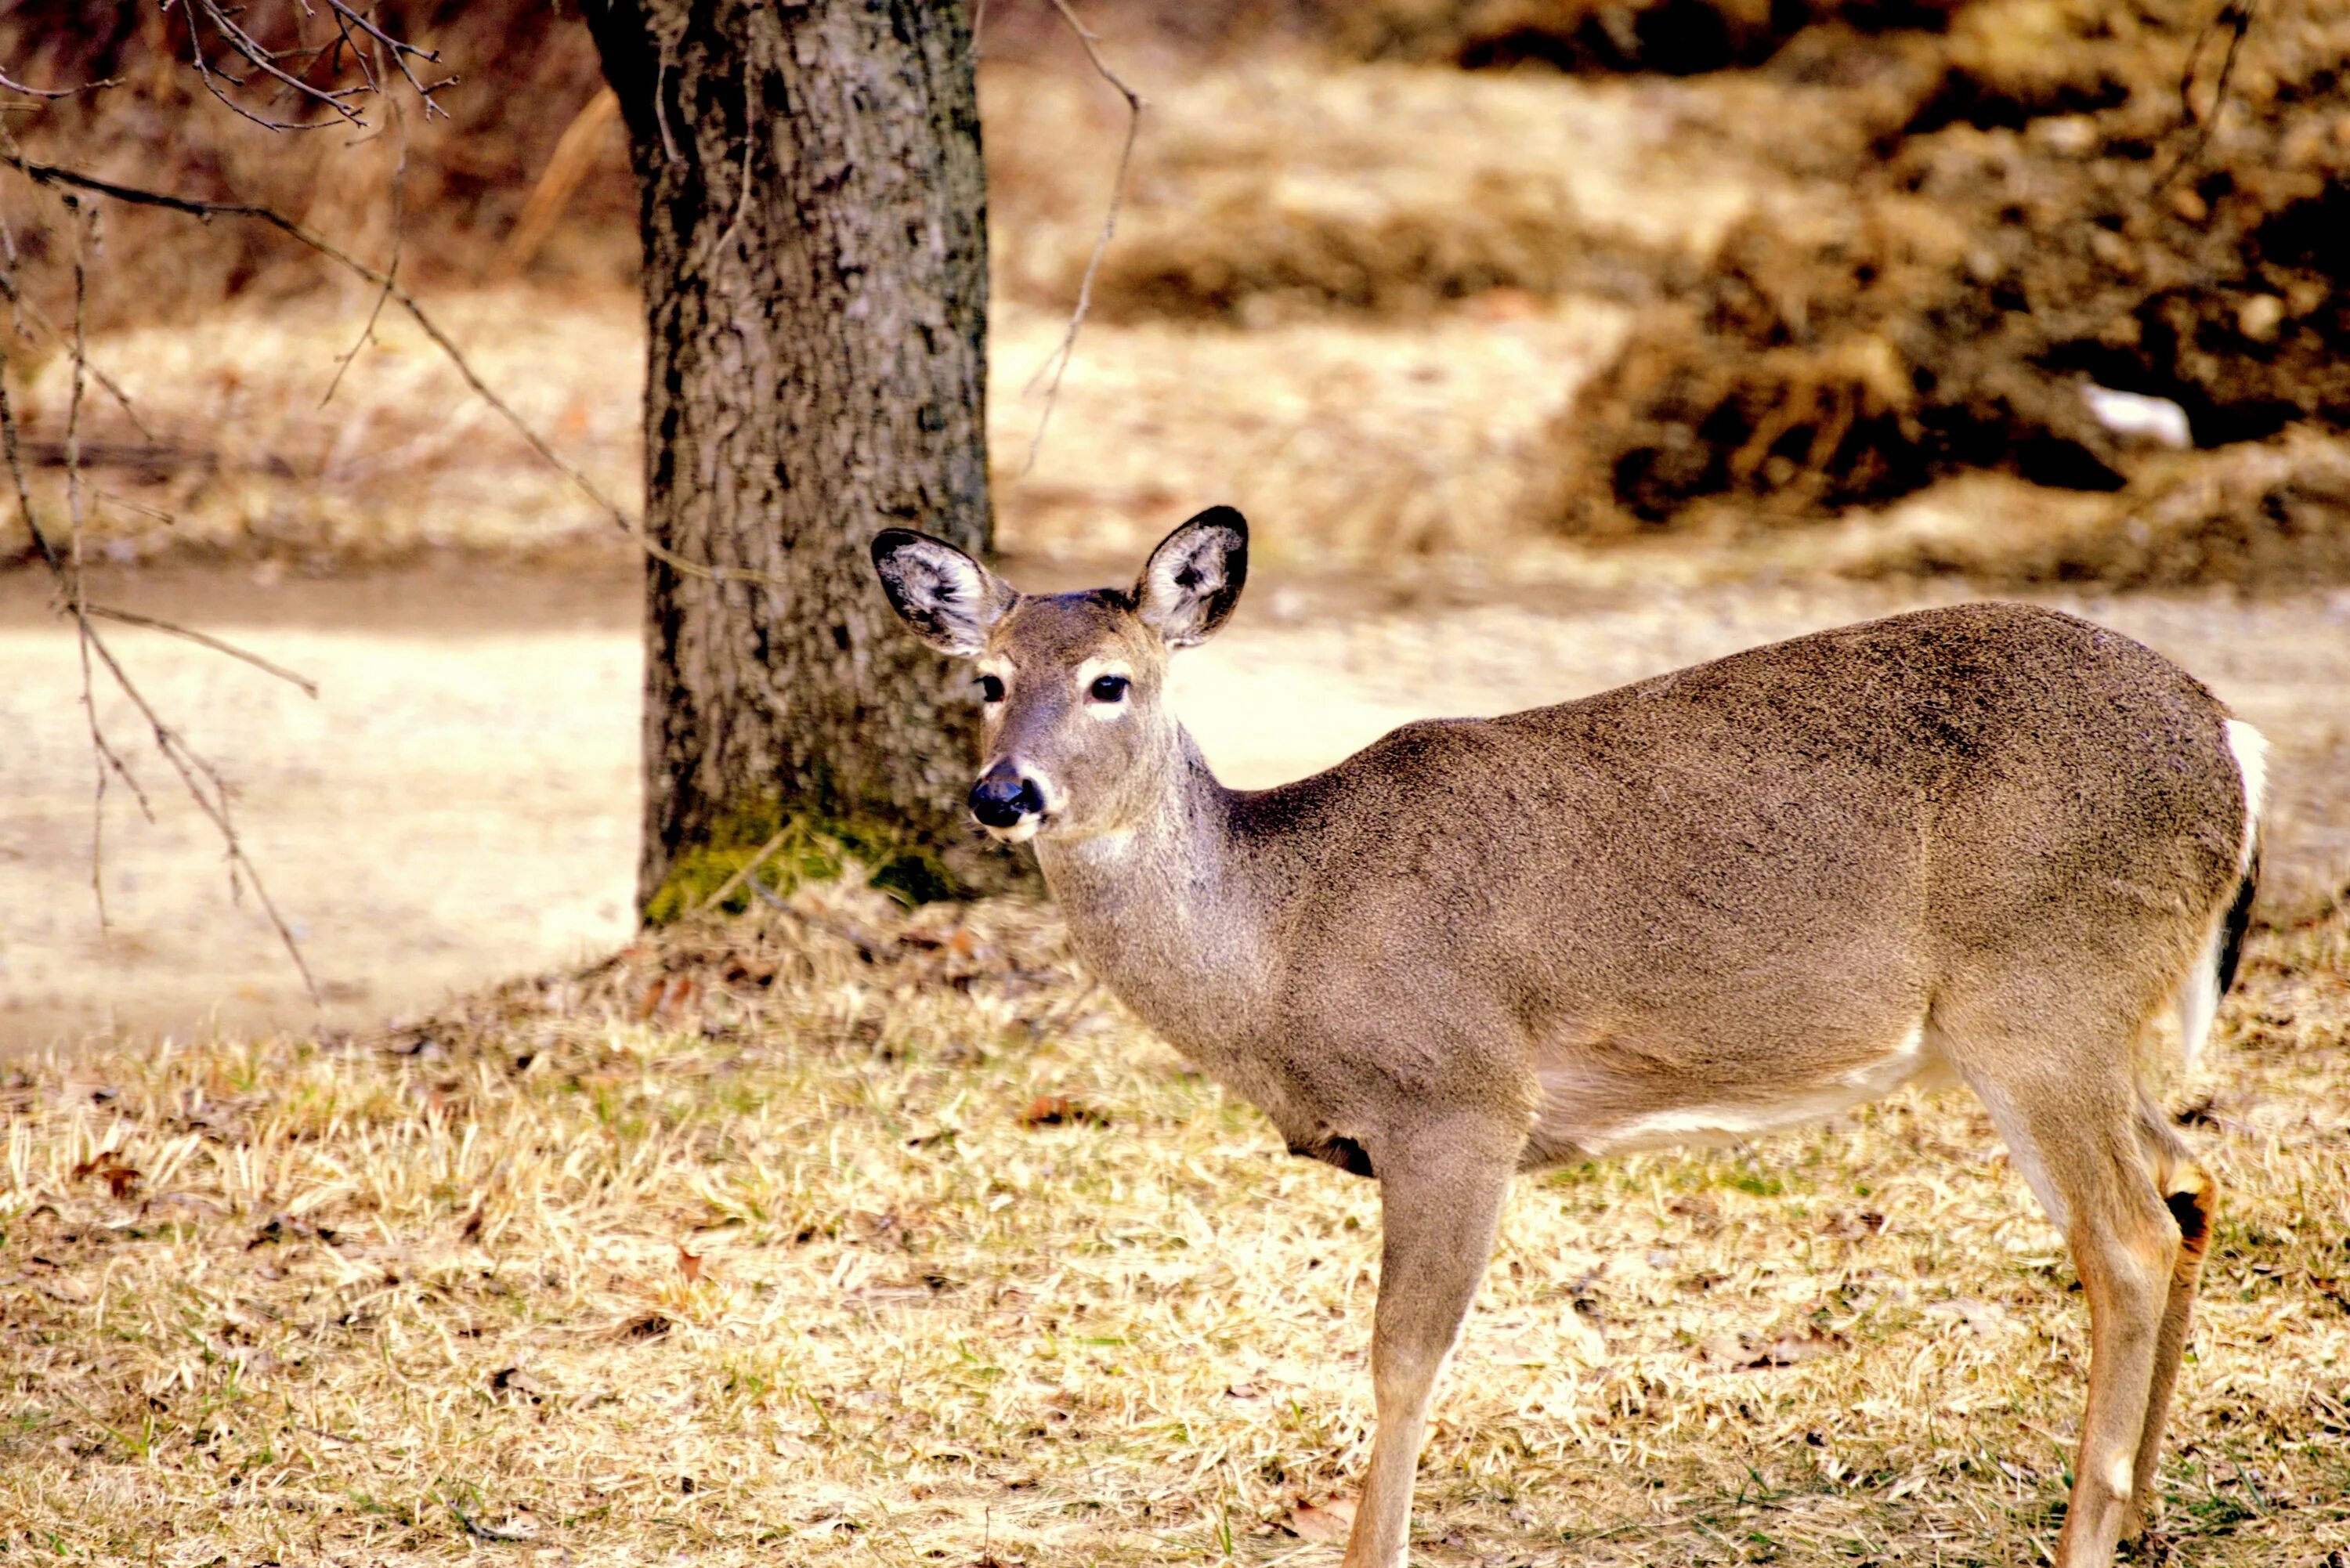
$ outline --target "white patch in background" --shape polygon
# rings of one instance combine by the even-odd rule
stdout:
[[[2192,445],[2190,425],[2184,409],[2174,400],[2106,388],[2089,382],[2082,387],[2082,396],[2093,418],[2114,434],[2139,439],[2174,449],[2185,449]]]

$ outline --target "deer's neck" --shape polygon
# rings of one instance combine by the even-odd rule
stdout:
[[[1219,784],[1188,734],[1177,728],[1172,738],[1150,814],[1128,830],[1066,840],[1047,837],[1038,843],[1039,861],[1080,954],[1097,975],[1148,1023],[1189,1054],[1211,1058],[1243,1043],[1270,988],[1265,912],[1252,888],[1245,848],[1233,841],[1232,794]]]

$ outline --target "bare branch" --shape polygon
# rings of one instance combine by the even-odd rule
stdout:
[[[385,271],[385,280],[358,338],[340,358],[318,405],[327,407],[352,363],[374,337],[374,331],[391,290],[400,261],[404,229],[404,198],[409,149],[404,118],[395,101],[390,108],[400,136],[400,152],[390,183],[391,213],[391,254]],[[342,17],[338,7],[338,25]]]
[[[46,89],[34,87],[13,79],[4,70],[0,70],[0,88],[36,98],[51,100],[64,99],[119,85],[120,78],[109,78],[62,89]]]
[[[326,0],[340,26],[355,26],[374,40],[380,49],[389,49],[393,65],[424,104],[428,121],[436,112],[446,119],[447,113],[432,96],[439,89],[454,84],[457,79],[453,75],[427,85],[415,75],[409,63],[412,59],[438,65],[441,57],[437,50],[427,50],[387,34],[369,18],[341,0]],[[369,79],[380,84],[380,71]]]
[[[192,798],[221,834],[229,857],[232,889],[239,888],[239,875],[249,885],[302,979],[307,994],[315,1006],[322,1001],[314,978],[294,936],[273,901],[232,820],[229,786],[214,766],[162,721],[116,659],[105,643],[93,638],[91,647],[122,691],[148,723],[158,749],[176,771]]]
[[[64,202],[74,234],[72,259],[73,299],[73,366],[64,443],[67,483],[70,573],[66,582],[77,627],[81,700],[93,748],[94,778],[91,826],[90,880],[103,942],[110,930],[102,879],[104,807],[109,761],[120,764],[109,747],[94,702],[91,660],[92,632],[85,596],[80,458],[80,417],[87,379],[85,364],[87,286],[86,256],[88,234],[97,221],[94,213],[85,216],[80,200],[68,196]]]
[[[1056,11],[1076,35],[1096,71],[1128,101],[1128,120],[1115,174],[1113,189],[1102,229],[1083,273],[1077,299],[1062,340],[1024,389],[1024,395],[1031,394],[1050,372],[1045,402],[1020,472],[1024,475],[1033,470],[1079,333],[1088,313],[1095,279],[1118,219],[1145,103],[1141,97],[1109,67],[1097,48],[1097,36],[1083,25],[1066,0],[1052,0]]]
[[[112,397],[139,432],[151,441],[156,440],[155,432],[143,421],[126,390],[97,364],[78,354],[78,361],[85,365],[91,379]],[[5,297],[12,306],[54,337],[64,336],[37,304],[17,287],[13,275],[0,270],[0,297]]]
[[[640,524],[577,468],[560,456],[538,431],[484,381],[459,348],[406,288],[386,273],[365,263],[305,226],[269,208],[249,203],[208,202],[128,186],[25,158],[16,151],[0,149],[0,165],[10,166],[38,184],[92,192],[130,204],[158,208],[203,219],[232,217],[264,223],[382,287],[448,358],[468,387],[502,418],[540,458],[562,475],[630,535],[641,552],[682,575],[714,583],[731,582],[787,587],[795,586],[791,579],[746,568],[719,567],[691,561],[652,540]]]
[[[362,88],[328,89],[318,88],[285,70],[277,62],[281,51],[271,50],[244,30],[215,0],[188,0],[187,13],[197,53],[202,54],[202,45],[194,23],[199,11],[210,21],[234,51],[261,72],[278,81],[298,98],[307,99],[355,125],[364,124],[363,117],[345,100],[366,90]],[[279,129],[306,129],[314,127],[292,126]]]
[[[0,452],[4,452],[18,502],[21,519],[46,566],[62,585],[66,579],[67,565],[39,523],[32,503],[22,456],[21,442],[6,384],[7,359],[5,351],[0,351]],[[100,733],[94,737],[101,758],[108,763],[133,794],[144,815],[152,821],[152,807],[142,787]]]
[[[220,834],[226,852],[233,897],[248,884],[293,963],[314,1006],[322,1000],[312,973],[292,931],[274,903],[234,824],[229,784],[216,768],[164,722],[103,639],[93,621],[102,617],[187,637],[316,691],[301,678],[213,638],[150,618],[92,607],[86,595],[83,554],[80,419],[87,381],[87,246],[97,215],[85,218],[80,199],[69,191],[60,193],[75,228],[72,378],[64,444],[68,514],[68,548],[62,554],[37,518],[25,471],[19,432],[6,387],[6,355],[0,349],[0,438],[25,525],[45,564],[57,581],[75,626],[81,672],[82,699],[92,744],[95,773],[90,879],[102,934],[110,929],[103,886],[103,805],[109,777],[120,777],[150,820],[154,816],[149,798],[105,733],[95,703],[94,666],[102,668],[147,723],[157,750],[178,775],[191,798]]]
[[[240,660],[291,684],[314,700],[320,694],[317,682],[250,650],[196,629],[182,625],[110,606],[85,601],[79,612],[92,619],[105,619],[172,635]]]
[[[324,0],[336,27],[332,40],[320,46],[303,40],[289,47],[275,47],[247,29],[238,19],[242,8],[215,0],[183,0],[181,8],[187,21],[191,61],[207,91],[234,113],[274,131],[318,130],[338,124],[364,129],[367,117],[355,100],[369,96],[385,97],[387,78],[385,58],[424,104],[427,117],[445,113],[432,95],[455,80],[453,77],[428,82],[417,76],[411,61],[438,62],[437,54],[395,37],[346,0]],[[276,99],[324,109],[331,119],[273,119],[241,102],[235,94],[265,80],[277,84]],[[211,57],[206,29],[217,36],[225,58],[242,61],[248,69],[241,76]],[[352,86],[333,86],[347,53],[360,79]],[[307,2],[299,7],[302,17],[317,15]]]

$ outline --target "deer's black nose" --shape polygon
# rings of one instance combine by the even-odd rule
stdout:
[[[994,828],[1012,828],[1027,817],[1044,812],[1043,794],[1034,781],[1024,776],[1007,763],[1001,763],[989,769],[973,786],[968,800],[972,815],[983,826]]]

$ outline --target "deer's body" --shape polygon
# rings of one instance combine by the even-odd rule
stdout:
[[[1410,1484],[1431,1385],[1482,1275],[1512,1170],[1639,1147],[1748,1136],[1828,1115],[1920,1077],[1956,1076],[1978,1092],[2075,1255],[2092,1310],[2095,1362],[2063,1568],[2101,1563],[2143,1517],[2210,1212],[2210,1183],[2142,1087],[2153,1020],[2172,1008],[2192,1051],[2233,968],[2255,848],[2261,742],[2195,680],[2137,644],[2069,616],[2004,604],[1919,612],[1766,647],[1578,701],[1502,717],[1409,724],[1323,774],[1262,793],[1225,790],[1157,700],[1165,647],[1202,639],[1229,611],[1245,567],[1238,514],[1208,513],[1162,545],[1135,592],[1022,598],[982,574],[960,589],[974,624],[956,647],[920,612],[956,613],[955,589],[884,575],[908,619],[991,670],[990,767],[973,805],[1005,837],[1035,837],[1040,862],[1088,966],[1170,1042],[1268,1113],[1294,1149],[1381,1179],[1387,1233],[1373,1353],[1381,1422],[1347,1564],[1388,1568],[1403,1561]]]

